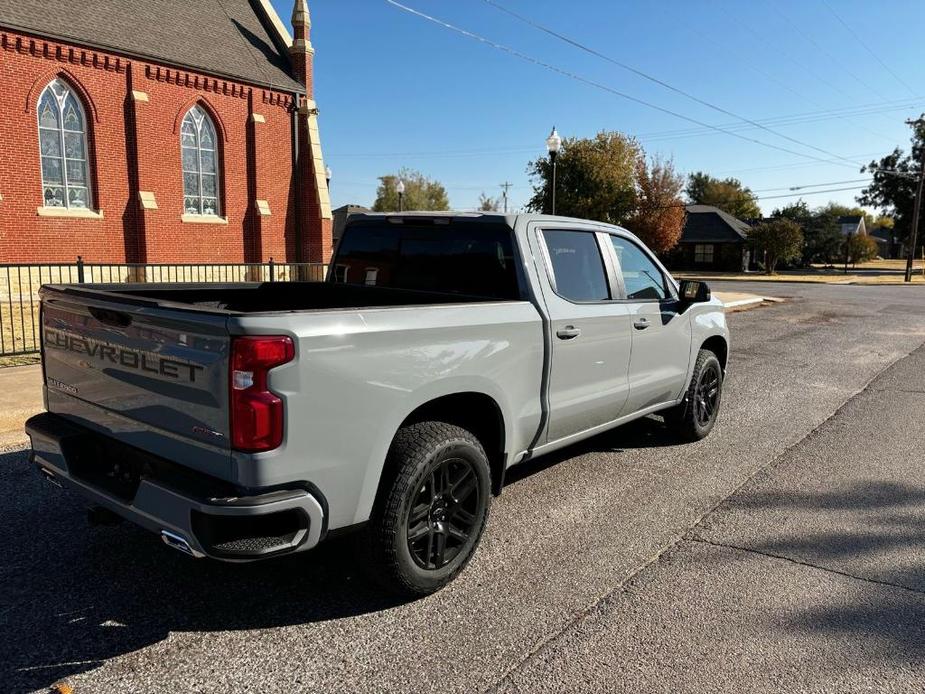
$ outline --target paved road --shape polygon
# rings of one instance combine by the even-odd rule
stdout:
[[[0,509],[7,549],[0,573],[0,689],[33,690],[65,678],[81,692],[254,691],[724,691],[922,691],[925,681],[925,553],[919,540],[925,527],[925,488],[918,463],[925,446],[925,296],[916,288],[760,284],[755,290],[792,301],[730,316],[735,343],[721,421],[709,440],[686,447],[666,444],[654,419],[626,427],[516,472],[493,508],[493,517],[477,558],[459,580],[436,596],[404,605],[386,601],[352,563],[357,547],[345,540],[305,557],[240,567],[188,560],[132,526],[88,529],[79,505],[40,483],[19,452],[0,457]],[[753,291],[739,282],[718,289]]]

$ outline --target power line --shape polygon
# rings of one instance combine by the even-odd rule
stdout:
[[[761,145],[768,148],[820,162],[844,166],[861,167],[862,165],[845,159],[845,163],[822,158],[769,143],[739,134],[724,128],[706,123],[625,93],[609,86],[556,66],[484,37],[402,4],[396,0],[384,0],[389,4],[409,13],[467,37],[541,67],[574,80],[610,93],[633,102],[675,117],[731,136],[744,141]]]
[[[822,3],[836,19],[863,48],[899,83],[908,90],[912,94],[916,94],[910,85],[906,82],[883,61],[868,45],[867,40],[857,34],[853,28],[839,15],[827,0],[821,0]]]
[[[885,111],[903,110],[918,103],[925,102],[925,96],[914,100],[906,99],[888,103],[897,105],[888,105],[878,108],[876,104],[867,104],[854,107],[841,107],[837,109],[821,110],[779,116],[760,120],[763,124],[788,125],[799,123],[816,122],[840,118],[849,113],[853,115],[868,115]],[[361,158],[365,159],[411,157],[420,158],[443,157],[460,157],[528,153],[538,151],[536,146],[525,145],[521,147],[499,148],[477,148],[461,150],[436,150],[389,152],[362,152],[328,153],[329,158]],[[634,135],[637,139],[648,142],[669,140],[696,136],[711,132],[711,128],[688,128],[656,131]],[[748,124],[729,123],[721,125],[729,129],[743,130],[751,128]],[[816,160],[789,165],[783,167],[812,165]],[[875,156],[880,151],[857,156]],[[847,159],[852,161],[858,157],[848,156]]]
[[[783,56],[801,70],[839,94],[851,99],[855,96],[821,76],[806,64],[799,61],[791,54],[783,50],[779,44],[775,44],[768,40],[765,35],[755,30],[739,18],[738,6],[731,8],[727,7],[727,11],[724,16],[728,17],[742,29],[750,34],[756,39],[771,49],[776,56]],[[861,124],[853,124],[858,127],[880,138],[889,140],[892,139]],[[819,102],[804,95],[800,96],[805,100],[819,105]],[[849,119],[843,118],[846,122],[854,123]]]
[[[800,36],[814,47],[821,53],[827,57],[842,70],[860,84],[870,91],[883,99],[887,98],[873,86],[868,83],[848,68],[843,61],[838,61],[830,52],[804,31],[794,22],[771,0],[766,0],[770,4],[778,15]]]
[[[482,0],[487,4],[532,27],[556,38],[578,49],[608,62],[667,89],[681,95],[690,100],[767,132],[775,136],[834,158],[849,161],[845,158],[824,149],[776,131],[754,120],[707,101],[619,60],[605,54],[514,11],[510,10],[494,0]],[[855,161],[850,164],[857,165]]]
[[[815,188],[833,185],[839,185],[851,183],[869,183],[873,180],[870,178],[855,179],[812,184],[806,184],[794,186],[788,186],[760,189],[750,189],[752,193],[781,191],[785,190],[794,191],[810,188]]]

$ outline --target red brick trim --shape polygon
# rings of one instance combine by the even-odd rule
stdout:
[[[0,34],[0,48],[12,52],[31,55],[35,57],[82,65],[98,69],[123,73],[127,70],[128,61],[119,57],[107,55],[93,50],[88,50],[77,47],[60,44],[20,35],[5,32]]]

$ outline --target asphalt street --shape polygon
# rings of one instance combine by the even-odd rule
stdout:
[[[89,529],[81,504],[40,480],[21,451],[0,455],[0,515],[6,547],[0,577],[0,691],[38,691],[63,679],[82,692],[325,692],[624,691],[628,692],[921,691],[925,686],[925,497],[921,460],[925,442],[925,298],[920,288],[716,283],[714,288],[787,297],[788,302],[730,315],[733,347],[720,422],[708,440],[690,445],[673,444],[656,419],[646,419],[511,472],[476,558],[459,580],[435,596],[402,605],[384,597],[356,564],[361,549],[354,538],[334,542],[308,555],[255,565],[234,566],[188,559],[131,525]]]

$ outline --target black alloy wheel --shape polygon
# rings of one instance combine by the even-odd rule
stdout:
[[[433,593],[452,581],[465,567],[476,550],[488,519],[491,502],[491,467],[483,446],[474,434],[456,425],[438,421],[423,421],[409,424],[399,429],[390,448],[380,488],[368,528],[376,579],[391,592],[406,597],[417,597]]]
[[[716,423],[721,405],[724,376],[721,363],[715,353],[702,348],[698,353],[687,390],[680,404],[662,413],[666,423],[682,441],[693,442],[705,438],[712,430]]]
[[[427,570],[440,569],[452,561],[469,541],[479,520],[480,492],[475,470],[468,460],[454,457],[441,460],[430,470],[409,506],[406,537],[411,557],[418,566]]]
[[[706,427],[711,424],[717,413],[717,404],[719,395],[720,381],[719,369],[717,364],[711,362],[706,365],[699,377],[694,396],[695,411],[698,424],[702,427]]]

